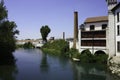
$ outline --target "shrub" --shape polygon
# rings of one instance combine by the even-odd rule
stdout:
[[[30,42],[28,42],[24,44],[23,47],[24,48],[34,48],[34,45]]]
[[[106,64],[107,63],[108,55],[104,54],[106,53],[102,54],[104,53],[94,54],[95,55],[91,54],[91,53],[88,49],[84,51],[80,54],[80,60],[81,62],[94,63],[105,63]]]
[[[22,45],[18,44],[17,43],[16,48],[23,48],[23,45],[21,44]]]
[[[88,49],[86,50],[80,54],[80,60],[81,62],[85,62],[90,63],[94,61],[94,57]]]
[[[66,53],[72,58],[76,58],[80,59],[80,54],[78,50],[73,48],[72,48]]]
[[[48,53],[56,55],[58,54],[59,55],[68,55],[65,53],[69,51],[69,45],[67,41],[60,39],[59,40],[55,40],[51,42],[47,42],[47,43],[43,45],[42,50],[47,52]]]
[[[98,63],[107,63],[108,55],[106,54],[95,54],[94,56],[94,60]]]

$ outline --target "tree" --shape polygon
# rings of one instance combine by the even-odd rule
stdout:
[[[9,55],[9,53],[13,53],[11,52],[15,51],[16,46],[15,42],[16,44],[16,36],[14,35],[19,34],[19,31],[16,29],[17,27],[16,23],[13,21],[9,21],[7,17],[8,17],[8,11],[7,11],[5,6],[4,5],[4,0],[1,0],[0,3],[0,55],[4,55],[5,56]]]
[[[5,19],[7,19],[8,15],[8,11],[7,11],[5,6],[4,5],[4,0],[1,0],[0,5],[0,24],[2,20],[3,21]]]
[[[31,48],[34,48],[34,45],[30,42],[28,42],[24,44],[23,47],[24,48],[29,48],[27,49]]]
[[[43,26],[42,26],[40,30],[40,31],[43,41],[47,42],[47,37],[51,30],[50,29],[47,25]]]

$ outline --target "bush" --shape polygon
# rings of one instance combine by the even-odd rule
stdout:
[[[108,55],[102,53],[96,54],[92,55],[94,54],[91,54],[91,53],[88,49],[84,51],[80,54],[80,60],[81,62],[94,63],[105,63],[106,64],[107,63]]]
[[[57,55],[57,54],[60,55],[68,55],[65,53],[69,51],[69,45],[67,41],[61,39],[59,40],[55,40],[52,42],[47,42],[47,43],[43,45],[42,50],[47,52],[48,53],[54,54]]]
[[[23,47],[24,48],[34,48],[34,45],[30,42],[28,42],[24,44]]]
[[[21,44],[17,44],[16,46],[17,50],[19,48],[23,48],[23,45]]]
[[[95,54],[94,57],[95,62],[100,63],[107,63],[108,57],[108,55],[104,54]]]
[[[48,53],[52,55],[56,55],[54,56],[58,55],[62,55],[60,53],[60,51],[54,49],[42,48],[42,50],[44,53]]]
[[[94,61],[94,57],[88,49],[86,50],[80,54],[80,60],[81,62],[85,62],[90,63]]]
[[[78,50],[73,48],[72,48],[66,53],[70,56],[68,57],[80,59],[80,54]]]

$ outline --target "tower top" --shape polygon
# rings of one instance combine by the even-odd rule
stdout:
[[[117,4],[117,0],[106,0],[106,1],[108,5]]]
[[[118,3],[117,0],[106,0],[108,7],[108,12],[110,12],[117,4]]]

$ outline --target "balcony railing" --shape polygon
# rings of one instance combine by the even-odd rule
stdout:
[[[104,30],[100,30],[102,31],[82,31],[81,34],[81,38],[106,38],[106,31]]]
[[[81,46],[100,46],[101,47],[106,46],[106,40],[82,40],[81,42]]]

